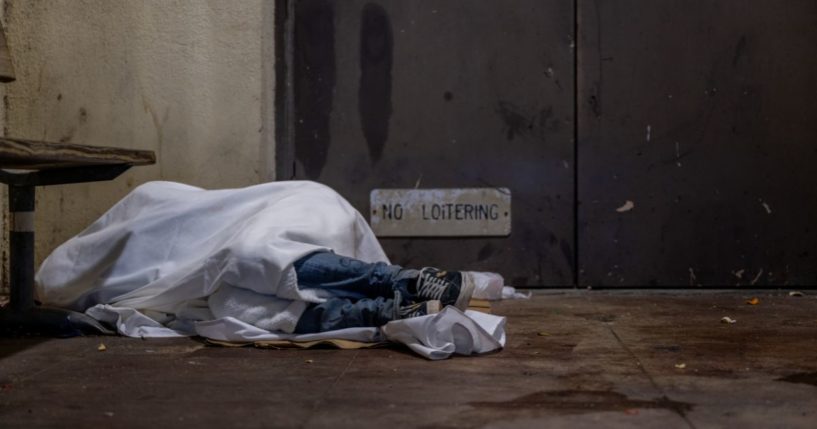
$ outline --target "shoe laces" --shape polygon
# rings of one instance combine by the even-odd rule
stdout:
[[[426,315],[425,308],[425,303],[418,303],[414,304],[405,306],[399,308],[398,314],[400,319],[404,319]]]
[[[394,312],[393,319],[396,320],[421,316],[425,314],[422,311],[424,303],[417,303],[402,305],[403,299],[402,295],[399,290],[394,290]]]
[[[419,276],[417,290],[418,295],[434,300],[439,300],[449,285],[449,283],[444,277],[433,274],[423,270]]]

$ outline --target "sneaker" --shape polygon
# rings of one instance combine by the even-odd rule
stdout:
[[[401,306],[395,306],[395,313],[394,320],[405,319],[439,313],[441,310],[442,306],[439,300],[432,300]]]
[[[414,294],[417,301],[424,300],[440,300],[443,306],[452,305],[463,311],[467,309],[469,303],[474,290],[474,285],[471,277],[467,273],[454,271],[450,272],[430,267],[426,267],[421,270],[416,281]]]

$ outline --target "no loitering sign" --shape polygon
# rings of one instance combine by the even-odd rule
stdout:
[[[453,189],[373,189],[370,195],[370,225],[378,237],[442,236],[508,236],[511,232],[511,191],[506,188],[455,188]]]

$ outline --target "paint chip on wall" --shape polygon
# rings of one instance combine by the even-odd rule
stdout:
[[[623,205],[616,209],[617,212],[622,213],[627,212],[633,209],[635,205],[634,205],[633,201],[627,200],[626,201]]]
[[[761,199],[759,199],[759,200],[764,208],[766,210],[767,214],[772,214],[772,209],[771,209],[769,204]]]
[[[751,285],[755,285],[760,279],[764,271],[762,268],[760,270],[751,282]]]
[[[680,143],[676,141],[675,143],[676,159],[676,163],[677,167],[682,167],[682,163],[680,161],[680,156],[681,158],[680,151]]]

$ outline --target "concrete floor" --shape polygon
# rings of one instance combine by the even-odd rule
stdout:
[[[108,337],[67,339],[0,339],[0,427],[169,427],[180,424],[193,428],[250,427],[586,427],[737,428],[760,427],[817,428],[817,293],[807,291],[805,297],[790,297],[787,292],[616,292],[571,290],[536,294],[532,300],[495,303],[494,313],[508,316],[509,343],[504,351],[480,357],[460,357],[432,363],[398,348],[359,350],[271,350],[211,347],[193,339],[149,340]],[[758,306],[744,303],[754,295],[760,299]],[[738,321],[732,325],[720,321],[725,315]],[[98,351],[99,343],[105,343],[107,351]]]

